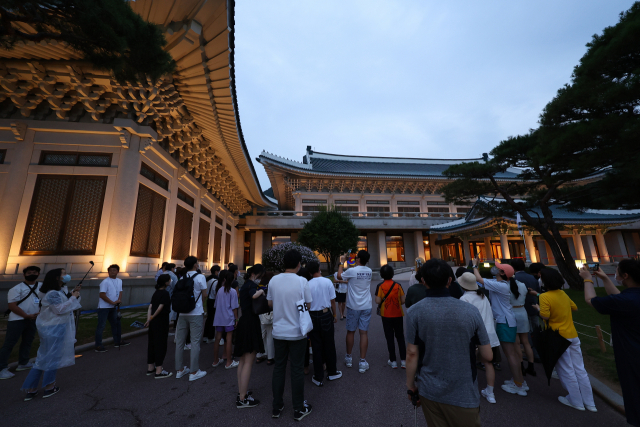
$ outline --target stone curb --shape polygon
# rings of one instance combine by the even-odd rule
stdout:
[[[121,339],[132,338],[148,334],[148,329],[140,329],[142,330],[135,331],[121,335]],[[89,343],[81,345],[75,347],[75,353],[78,354],[92,349],[95,347],[95,343]],[[13,362],[8,365],[8,369],[12,369],[17,368],[18,362]],[[103,340],[103,344],[109,344],[113,343],[113,338],[111,337]],[[36,358],[32,358],[29,362],[34,363]]]
[[[588,374],[591,385],[594,392],[596,394],[614,409],[620,413],[624,416],[626,416],[623,398],[619,394],[614,391],[591,374]]]

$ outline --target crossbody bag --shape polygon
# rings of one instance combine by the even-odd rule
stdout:
[[[394,281],[391,287],[382,300],[380,304],[378,304],[377,309],[377,315],[380,315],[381,317],[381,307],[384,303],[397,283]]]

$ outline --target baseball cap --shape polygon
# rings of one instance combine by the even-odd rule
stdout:
[[[512,266],[507,264],[501,264],[495,261],[495,265],[498,269],[503,270],[508,279],[512,277],[515,273],[515,272]]]

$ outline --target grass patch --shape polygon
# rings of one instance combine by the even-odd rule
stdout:
[[[596,336],[595,329],[590,328],[579,325],[575,325],[577,331],[578,331],[585,363],[592,374],[596,376],[603,381],[611,383],[619,390],[619,380],[615,364],[614,353],[614,348],[605,343],[607,353],[602,353],[597,339],[589,337],[584,335]],[[573,312],[573,321],[582,324],[592,326],[600,325],[603,331],[611,333],[610,317],[599,313],[585,302],[584,296],[584,292],[573,290],[564,290],[567,294],[574,302],[578,307],[578,311]],[[598,296],[607,296],[606,292],[603,286],[595,289]],[[609,340],[608,334],[603,334],[605,342]]]
[[[77,331],[77,342],[75,346],[95,342],[95,333],[97,326],[97,314],[92,315],[82,315],[80,318]],[[133,322],[137,320],[143,323],[146,321],[147,308],[138,308],[137,309],[123,310],[122,312],[123,316],[128,316],[121,319],[121,333],[123,334],[138,330],[138,329],[130,326]],[[0,320],[0,342],[4,343],[8,321],[8,317],[2,317]],[[9,363],[18,362],[18,352],[21,340],[15,346],[9,358]],[[40,343],[38,334],[37,333],[31,348],[30,357],[35,357]],[[103,334],[103,340],[112,336],[111,329],[108,322]]]

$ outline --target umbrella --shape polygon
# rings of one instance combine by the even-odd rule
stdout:
[[[560,335],[559,330],[554,330],[549,327],[543,328],[541,325],[533,329],[532,337],[534,345],[537,350],[548,380],[548,384],[550,385],[550,380],[555,366],[558,360],[571,344],[571,342]]]

